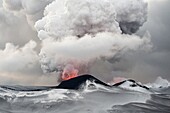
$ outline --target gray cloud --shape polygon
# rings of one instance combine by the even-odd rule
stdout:
[[[3,0],[3,7],[8,10],[12,12],[22,12],[22,14],[24,14],[27,20],[28,24],[32,26],[33,27],[36,21],[42,18],[43,17],[44,9],[47,5],[53,1],[54,0]]]
[[[170,31],[169,33],[170,27],[170,21],[169,23],[170,17],[170,6],[169,8],[170,1],[168,0],[153,0],[149,2],[148,16],[148,20],[147,21],[142,28],[141,27],[137,34],[142,36],[148,30],[151,36],[151,40],[153,44],[153,48],[151,52],[147,53],[142,52],[138,52],[132,55],[128,54],[124,55],[121,60],[121,61],[118,60],[117,62],[113,64],[109,64],[106,62],[100,62],[96,63],[95,67],[93,67],[95,71],[92,73],[103,76],[102,75],[106,74],[106,77],[102,78],[101,76],[100,79],[105,79],[103,80],[109,81],[111,78],[110,74],[112,77],[116,77],[120,76],[122,77],[135,79],[142,82],[147,83],[153,81],[159,76],[160,76],[166,79],[170,80]]]
[[[154,47],[152,52],[148,53],[142,52],[141,51],[134,54],[128,53],[128,52],[120,57],[118,53],[112,60],[111,58],[109,62],[105,60],[102,61],[100,60],[95,63],[90,71],[92,74],[97,75],[101,79],[108,81],[112,79],[112,77],[120,76],[128,78],[132,78],[142,82],[149,82],[155,80],[157,76],[161,76],[165,78],[170,80],[170,75],[169,77],[170,69],[170,62],[169,58],[170,54],[170,35],[169,31],[170,27],[170,10],[169,6],[170,2],[169,0],[160,1],[154,0],[149,3],[148,20],[140,30],[137,34],[141,36],[147,31],[149,31],[151,35]],[[32,29],[33,26],[36,21],[42,18],[44,9],[46,5],[52,2],[54,0],[45,0],[45,2],[42,0],[37,1],[35,0],[3,0],[3,4],[2,6],[2,0],[0,2],[0,50],[2,55],[4,53],[4,49],[7,41],[19,46],[14,46],[14,48],[17,47],[16,51],[20,51],[24,46],[27,43],[31,40],[35,40],[40,47],[40,42],[37,36],[37,32]],[[35,50],[35,48],[31,51],[36,53],[33,56],[35,61],[31,67],[27,68],[20,68],[23,67],[27,67],[27,64],[30,64],[31,61],[20,62],[20,58],[16,60],[21,64],[13,68],[13,66],[9,68],[6,65],[2,56],[0,58],[0,79],[1,77],[0,84],[21,84],[32,85],[43,84],[48,85],[56,83],[56,73],[51,73],[47,75],[43,75],[43,74],[37,59],[39,50],[37,52],[33,50]],[[146,18],[143,20],[139,20],[136,18],[137,23],[133,24],[126,32],[130,34],[138,30],[139,26],[144,23]],[[124,30],[128,29],[126,28],[129,23],[125,23],[125,26],[123,23]],[[126,20],[131,17],[130,15]],[[9,56],[14,54],[10,53]],[[146,12],[142,14],[146,15]],[[29,59],[26,57],[21,57],[24,58]],[[135,28],[134,24],[137,26]],[[53,34],[49,36],[54,36]]]
[[[161,76],[169,80],[170,80],[170,35],[170,31],[169,33],[170,27],[170,8],[169,6],[170,2],[169,0],[165,0],[161,1],[162,0],[156,1],[158,0],[154,0],[149,2],[148,20],[140,30],[138,33],[141,34],[146,31],[150,31],[149,32],[151,35],[151,39],[154,47],[152,52],[148,54],[141,54],[134,56],[135,58],[132,57],[132,58],[137,60],[133,60],[135,63],[136,64],[132,71],[129,74],[130,77],[133,77],[140,80],[141,81],[147,82],[152,81],[156,79],[156,77]]]
[[[5,48],[5,44],[8,42],[14,43],[15,44],[21,46],[25,45],[25,43],[26,43],[31,39],[38,41],[37,34],[36,32],[32,30],[30,26],[28,24],[26,19],[24,15],[20,13],[17,13],[15,14],[4,9],[1,2],[0,9],[0,48]]]
[[[37,77],[43,74],[39,64],[38,61],[38,53],[34,50],[38,48],[35,46],[34,42],[31,44],[27,43],[31,40],[35,40],[37,44],[39,43],[39,39],[37,37],[37,33],[32,29],[28,23],[26,18],[22,13],[18,12],[12,12],[5,9],[2,4],[4,2],[0,1],[0,75],[1,81],[0,79],[0,84],[18,84],[22,83],[28,84],[27,80],[31,82],[28,83],[33,84],[30,80],[35,81],[34,77],[33,76]],[[23,77],[20,76],[22,75]]]
[[[21,46],[25,45],[28,41],[33,40],[34,40],[39,43],[40,42],[38,38],[37,37],[37,33],[34,29],[34,26],[35,22],[43,17],[44,8],[50,3],[54,0],[51,0],[11,0],[1,0],[0,3],[0,31],[0,48],[5,48],[5,43],[10,42],[15,44]]]

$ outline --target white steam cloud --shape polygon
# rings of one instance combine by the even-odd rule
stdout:
[[[119,28],[119,24],[115,21],[116,15],[115,17],[115,12],[114,7],[109,1],[97,0],[65,0],[59,1],[61,0],[57,0],[45,8],[45,15],[42,19],[37,22],[35,26],[38,31],[38,36],[39,34],[40,39],[48,38],[49,37],[58,38],[62,38],[66,36],[76,36],[81,37],[87,34],[95,35],[96,33],[101,32],[107,31],[108,32],[121,32]]]
[[[147,3],[142,0],[110,0],[114,5],[116,12],[117,16],[116,14],[116,21],[118,21],[120,27],[123,33],[131,34],[136,32],[139,28],[141,26],[146,22],[147,18]]]
[[[150,37],[148,36],[140,37],[134,34],[144,23],[147,19],[147,3],[143,0],[3,0],[2,6],[3,10],[7,10],[12,15],[19,19],[21,15],[26,17],[28,24],[36,30],[41,41],[41,48],[40,52],[38,56],[34,49],[36,45],[35,41],[31,41],[24,46],[20,48],[11,44],[7,44],[5,49],[0,51],[0,71],[8,70],[13,72],[27,68],[33,68],[37,63],[39,61],[44,72],[51,72],[58,71],[65,68],[63,67],[69,64],[74,65],[77,70],[78,68],[80,73],[88,72],[92,69],[87,69],[97,60],[106,60],[110,59],[114,60],[115,56],[119,56],[120,59],[123,55],[132,51],[145,50],[150,50],[151,46]],[[8,65],[14,66],[15,67],[8,67]],[[16,66],[13,65],[17,64]],[[10,17],[9,20],[10,23]]]
[[[74,65],[83,64],[81,63],[87,64],[95,60],[103,58],[107,59],[115,57],[118,54],[124,54],[128,51],[134,51],[142,49],[144,50],[149,48],[150,50],[150,45],[145,44],[149,44],[150,40],[149,39],[145,37],[142,39],[135,35],[124,35],[117,33],[115,34],[107,32],[101,32],[103,33],[99,33],[92,37],[91,35],[86,35],[83,37],[79,38],[75,36],[70,37],[66,37],[61,41],[56,41],[55,39],[51,38],[43,40],[43,45],[40,54],[42,68],[44,72],[53,71],[57,70],[58,67],[61,67],[67,65],[68,63],[72,63]]]
[[[147,4],[142,0],[125,0],[127,1],[121,0],[75,0],[56,0],[45,8],[44,15],[44,17],[35,24],[35,27],[41,40],[45,38],[51,37],[56,38],[61,38],[67,36],[80,36],[80,37],[86,34],[95,34],[99,32],[120,32],[127,33],[132,34],[130,33],[135,33],[144,22],[146,22],[147,16]]]
[[[71,62],[73,66],[75,65],[83,63],[87,65],[88,63],[93,62],[97,59],[107,59],[115,57],[118,54],[122,55],[130,51],[141,50],[139,49],[145,48],[145,50],[150,49],[150,41],[149,37],[142,38],[138,36],[134,35],[128,35],[136,32],[139,27],[146,21],[147,17],[147,4],[142,0],[126,0],[128,1],[120,0],[60,0],[56,0],[46,7],[44,13],[44,17],[40,20],[36,22],[35,27],[37,29],[39,38],[43,41],[42,48],[40,54],[40,61],[44,72],[51,72],[56,70],[60,67],[64,66]]]

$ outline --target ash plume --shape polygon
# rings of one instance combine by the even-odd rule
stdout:
[[[27,22],[33,29],[37,31],[38,37],[41,41],[41,44],[39,56],[37,54],[32,47],[31,51],[35,53],[32,57],[38,60],[41,65],[43,72],[49,73],[62,70],[69,64],[73,65],[77,69],[79,70],[79,74],[86,73],[90,73],[94,71],[92,68],[96,62],[101,61],[108,61],[110,64],[121,61],[121,58],[125,55],[133,52],[142,50],[147,51],[151,49],[152,45],[150,40],[150,36],[145,35],[141,37],[134,34],[147,20],[147,3],[142,0],[77,0],[3,0],[3,8],[11,14],[17,18],[22,17],[26,18]],[[22,55],[22,51],[18,53]],[[22,47],[15,50],[20,49],[22,50]]]
[[[144,50],[148,50],[151,48],[150,41],[150,37],[140,37],[133,34],[143,25],[147,18],[147,4],[142,0],[130,0],[126,1],[122,0],[90,0],[67,0],[59,1],[61,0],[56,0],[48,5],[45,9],[44,13],[44,17],[36,22],[35,27],[38,33],[40,40],[42,40],[42,48],[40,54],[40,61],[42,68],[44,72],[52,72],[70,63],[70,62],[74,65],[82,64],[88,65],[87,68],[90,68],[91,63],[95,63],[95,60],[102,59],[109,59],[113,58],[119,54],[121,56],[126,53],[132,51]]]
[[[113,4],[115,7],[115,9],[117,13],[116,12],[117,16],[116,14],[116,20],[119,24],[120,28],[122,32],[123,33],[128,34],[132,34],[136,32],[147,20],[147,12],[148,10],[147,6],[148,6],[146,2],[143,1],[145,0],[111,0]]]

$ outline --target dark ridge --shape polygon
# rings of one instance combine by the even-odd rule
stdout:
[[[133,84],[129,86],[134,87],[138,86],[146,89],[148,90],[150,89],[146,86],[140,84],[135,81],[135,80],[130,79],[128,80],[127,80],[117,83],[112,86],[114,86],[118,87],[119,86],[127,81],[129,81],[133,83]]]
[[[122,84],[126,82],[126,80],[121,82],[120,82],[113,85],[111,86],[116,86],[116,87],[121,85]]]
[[[136,83],[136,81],[132,79],[128,79],[128,81],[135,83]]]
[[[87,80],[91,81],[95,81],[94,82],[105,86],[112,87],[107,84],[94,77],[91,75],[85,74],[87,75],[83,75],[67,80],[68,81],[63,81],[57,86],[36,86],[38,87],[30,86],[23,86],[25,87],[21,86],[2,86],[0,87],[8,90],[23,91],[41,91],[45,90],[58,89],[67,89],[78,90],[82,84],[84,84]]]
[[[138,84],[139,86],[148,90],[151,89],[146,86]]]
[[[65,81],[63,81],[57,86],[36,86],[38,87],[32,86],[1,86],[1,88],[9,90],[22,91],[41,91],[45,90],[58,89],[67,89],[78,90],[87,80],[92,81],[98,84],[109,87],[119,87],[119,86],[127,81],[129,81],[133,83],[134,84],[129,85],[132,87],[134,87],[138,86],[146,89],[149,90],[149,88],[143,85],[141,85],[137,83],[133,80],[131,79],[120,82],[115,84],[111,86],[105,83],[91,75],[85,74],[86,75],[82,75]]]
[[[150,89],[146,86],[144,85],[142,85],[140,84],[135,81],[135,80],[130,79],[127,81],[131,81],[132,82],[138,86],[139,86],[148,90]]]
[[[94,81],[96,83],[106,86],[111,87],[111,86],[103,82],[91,75],[85,74],[87,75],[82,75],[68,80],[66,81],[61,82],[56,88],[57,88],[61,89],[59,88],[64,89],[71,89],[75,90],[79,89],[80,86],[88,80],[90,81]]]

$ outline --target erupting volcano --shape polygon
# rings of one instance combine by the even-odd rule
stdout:
[[[78,70],[74,68],[74,66],[70,64],[66,65],[66,66],[63,71],[62,74],[61,78],[63,78],[61,79],[65,81],[66,80],[70,80],[68,79],[74,78],[78,76]]]
[[[165,74],[170,66],[165,60],[162,60],[165,56],[160,54],[164,53],[169,54],[167,47],[169,43],[160,46],[165,49],[154,48],[154,52],[151,56],[146,54],[152,53],[152,45],[150,33],[144,30],[148,23],[143,26],[147,21],[148,13],[148,3],[144,0],[0,0],[0,83],[5,84],[0,86],[0,113],[89,113],[169,113],[170,109],[170,81],[159,78],[155,83],[145,84],[136,81],[133,79],[143,82],[146,76],[150,79],[153,77],[152,73],[160,75]],[[170,32],[164,28],[163,23],[159,24],[159,17],[165,16],[157,14],[159,10],[153,12],[154,20],[149,22],[159,31],[158,36],[162,36],[160,29]],[[165,68],[162,72],[158,73],[158,66]],[[1,50],[2,45],[4,41],[6,44],[5,49]],[[6,41],[12,42],[14,44],[8,43]],[[167,0],[158,0],[162,2]],[[157,56],[161,57],[160,61]],[[155,0],[147,0],[150,1],[157,1]],[[157,23],[154,26],[154,21]],[[14,41],[15,36],[17,40]],[[162,65],[166,63],[168,65]],[[165,42],[161,40],[160,42]],[[15,44],[20,44],[15,46]],[[149,77],[146,73],[150,75]]]
[[[94,74],[93,71],[94,64],[95,65],[100,68],[100,65],[96,65],[97,61],[106,62],[111,66],[116,62],[122,59],[125,54],[137,51],[148,51],[152,48],[149,35],[144,35],[143,37],[133,34],[147,21],[147,3],[142,0],[135,0],[135,2],[128,0],[80,0],[56,0],[47,6],[45,9],[43,18],[38,20],[35,24],[35,29],[37,30],[39,39],[42,41],[42,47],[39,55],[40,59],[41,67],[44,73],[49,73],[61,70],[57,67],[62,68],[63,72],[61,76],[61,80],[67,80],[71,78],[76,77],[78,73],[80,74],[87,73]],[[78,70],[71,66],[66,66],[71,62],[76,62]],[[113,69],[110,71],[114,71],[114,67]]]

